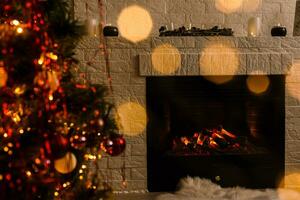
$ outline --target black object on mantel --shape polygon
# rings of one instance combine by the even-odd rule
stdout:
[[[118,28],[114,26],[112,26],[108,25],[110,26],[105,26],[103,29],[103,35],[107,37],[117,37],[119,33]]]
[[[284,37],[287,35],[287,31],[286,27],[278,25],[279,26],[274,26],[271,31],[271,35],[273,36],[277,36]]]
[[[225,28],[221,29],[217,26],[215,26],[210,29],[202,29],[194,27],[190,28],[192,29],[187,29],[183,26],[177,29],[171,30],[167,30],[166,26],[162,26],[159,30],[160,35],[159,36],[201,36],[233,36],[234,31],[230,28]]]

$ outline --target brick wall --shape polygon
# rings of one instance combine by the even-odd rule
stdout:
[[[106,22],[116,25],[119,14],[125,8],[130,5],[136,4],[146,9],[151,15],[153,22],[153,27],[152,34],[157,35],[159,26],[173,22],[176,27],[184,25],[187,26],[191,23],[196,26],[201,27],[203,25],[206,27],[210,27],[214,25],[220,25],[224,27],[229,27],[233,28],[237,36],[247,36],[247,25],[249,17],[257,16],[262,19],[262,31],[264,36],[269,36],[271,27],[276,24],[281,23],[287,27],[289,35],[292,35],[294,23],[296,0],[227,0],[230,2],[244,2],[236,9],[226,9],[227,11],[234,10],[232,13],[226,14],[220,10],[225,11],[222,6],[218,11],[215,4],[217,0],[102,0],[106,2],[107,13]],[[75,12],[75,16],[80,19],[85,19],[87,15],[85,8],[85,2],[88,2],[88,16],[98,16],[98,11],[97,0],[74,0]]]
[[[153,34],[155,35],[158,28],[161,24],[173,21],[176,26],[191,22],[199,27],[201,24],[210,25],[221,24],[235,28],[235,31],[241,35],[246,35],[247,22],[248,18],[256,15],[261,16],[264,26],[263,30],[266,36],[269,35],[269,29],[274,23],[274,17],[278,12],[283,24],[291,30],[293,26],[295,5],[295,0],[264,0],[256,12],[248,13],[243,13],[239,12],[227,15],[216,10],[212,0],[106,0],[108,13],[107,20],[108,23],[116,24],[117,17],[122,9],[129,5],[134,3],[140,5],[149,10],[154,22]],[[167,43],[177,47],[181,53],[200,53],[208,42],[217,43],[223,41],[216,41],[216,38],[203,38],[150,38],[137,44],[130,43],[121,38],[109,38],[108,43],[109,49],[114,92],[114,101],[117,106],[127,102],[136,102],[145,107],[145,78],[139,75],[139,60],[138,56],[141,54],[149,54],[158,44]],[[128,187],[124,190],[142,190],[147,188],[146,130],[141,133],[141,134],[135,137],[126,137],[127,143],[127,148],[124,157],[105,157],[100,161],[103,178],[108,180],[116,190],[122,190],[121,183],[121,168],[124,161],[126,166],[125,175],[128,182]],[[287,80],[290,87],[294,88],[294,92],[299,98],[293,98],[288,92],[286,97],[287,113],[287,125],[286,130],[287,138],[286,167],[287,173],[300,171],[300,151],[298,147],[300,143],[300,129],[299,124],[300,116],[300,95],[298,90],[300,81],[299,69],[300,65],[298,63],[295,67],[295,72],[289,76]],[[85,75],[92,83],[107,83],[107,78],[105,74],[105,64],[103,56],[99,50],[99,39],[92,37],[85,37],[78,46],[77,51],[77,57],[80,62],[80,73]],[[228,39],[232,45],[236,48],[251,52],[276,53],[291,53],[298,59],[300,59],[300,43],[298,38],[287,38],[283,39],[275,38],[253,38],[236,37]],[[98,10],[97,0],[74,0],[75,17],[82,20],[86,19],[85,3],[88,2],[88,15],[94,17],[98,16]],[[167,2],[168,16],[164,15],[164,2]],[[294,187],[300,184],[291,182],[289,186]],[[294,177],[290,180],[294,181]]]

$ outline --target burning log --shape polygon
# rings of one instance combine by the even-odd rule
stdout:
[[[173,150],[181,151],[186,152],[198,153],[207,155],[208,154],[212,154],[218,152],[227,152],[239,150],[241,146],[238,141],[238,137],[230,132],[226,130],[221,126],[220,127],[212,129],[205,129],[199,132],[194,133],[192,137],[187,137],[187,136],[175,139],[173,142]]]

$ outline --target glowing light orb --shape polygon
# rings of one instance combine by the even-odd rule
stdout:
[[[277,190],[277,191],[279,199],[280,200],[299,200],[300,198],[300,193],[294,190],[280,189]]]
[[[16,31],[18,34],[22,34],[24,31],[22,27],[18,27],[16,30]]]
[[[222,12],[227,14],[235,12],[239,10],[242,6],[243,0],[215,0],[215,5],[216,9],[217,9]]]
[[[0,88],[5,86],[7,81],[8,77],[7,73],[3,67],[0,67]]]
[[[129,102],[121,105],[117,108],[116,118],[118,126],[121,132],[125,135],[131,136],[135,136],[140,134],[145,130],[147,121],[147,116],[145,108],[139,104],[137,103]]]
[[[211,82],[216,83],[214,84],[220,85],[225,83],[228,82],[233,79],[233,76],[227,75],[229,76],[204,76],[205,79],[210,81]]]
[[[155,70],[163,74],[167,74],[174,73],[181,65],[181,56],[179,50],[175,47],[169,44],[164,44],[155,48],[152,53],[151,57],[152,61],[152,65]]]
[[[253,12],[257,11],[261,4],[261,0],[243,0],[243,7],[244,7],[243,11],[246,12]]]
[[[229,46],[230,45],[222,44],[212,44],[204,49],[200,54],[199,60],[200,74],[204,76],[206,79],[211,81],[217,84],[222,84],[227,82],[230,81],[237,72],[239,68],[239,58],[238,54],[239,54],[238,50]],[[224,75],[222,76],[214,76],[220,74]]]
[[[277,189],[278,196],[280,200],[296,200],[300,199],[300,195],[299,190],[289,189],[289,185],[295,186],[299,186],[300,184],[300,174],[298,173],[293,173],[285,175],[281,182],[280,181],[279,189]]]
[[[69,152],[65,154],[65,156],[61,158],[54,161],[54,166],[56,170],[57,171],[62,174],[66,174],[70,173],[76,168],[77,162],[76,156],[73,153]]]
[[[268,76],[262,75],[252,75],[254,76],[249,76],[247,79],[247,83],[248,89],[252,92],[256,94],[261,94],[267,91],[269,87],[270,83],[270,78],[269,80]]]
[[[141,7],[136,5],[132,5],[122,10],[118,18],[117,24],[121,35],[123,37],[130,41],[135,42],[135,43],[143,40],[147,38],[150,34],[152,30],[153,24],[152,18],[148,11]]]

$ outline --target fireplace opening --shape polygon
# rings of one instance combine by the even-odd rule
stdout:
[[[180,179],[187,176],[196,176],[209,179],[224,187],[241,186],[252,188],[273,188],[277,186],[284,173],[285,116],[285,77],[280,75],[268,76],[269,82],[268,89],[259,95],[250,91],[246,83],[248,76],[235,76],[233,80],[225,84],[217,85],[202,77],[147,77],[146,83],[147,87],[147,111],[149,119],[147,129],[148,175],[148,188],[150,192],[167,191],[174,191]]]

